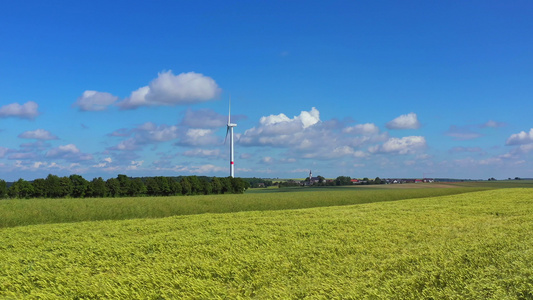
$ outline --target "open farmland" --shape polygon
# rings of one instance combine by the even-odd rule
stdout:
[[[187,215],[207,213],[222,213],[248,211],[280,210],[357,204],[457,194],[488,189],[491,187],[478,187],[478,186],[446,188],[426,188],[434,185],[429,184],[407,189],[391,188],[383,189],[372,189],[349,187],[291,188],[259,189],[243,194],[232,194],[197,196],[137,197],[116,198],[54,199],[13,199],[0,201],[0,228],[37,224],[105,220],[118,220],[140,218],[157,218],[181,215]],[[399,187],[404,185],[395,185]]]
[[[304,209],[179,216],[165,218],[86,222],[22,226],[0,229],[0,298],[140,299],[215,298],[296,298],[467,299],[531,299],[533,295],[533,197],[530,189],[499,189],[445,196],[353,205]],[[322,197],[327,194],[314,193],[307,196]]]

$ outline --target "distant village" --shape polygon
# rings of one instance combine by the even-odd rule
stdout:
[[[309,176],[302,180],[291,179],[279,183],[280,187],[287,186],[329,186],[352,185],[359,185],[382,184],[394,184],[417,183],[431,183],[436,181],[432,178],[424,178],[420,179],[412,178],[383,178],[376,177],[375,179],[363,178],[352,178],[348,176],[340,176],[334,179],[327,179],[321,176],[313,176],[312,171],[310,171]]]

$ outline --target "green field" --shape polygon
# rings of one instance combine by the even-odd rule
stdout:
[[[365,188],[343,187],[259,189],[243,194],[233,194],[198,196],[143,197],[115,198],[57,199],[22,199],[0,200],[0,228],[36,224],[105,220],[118,220],[140,218],[158,218],[171,216],[210,213],[221,213],[249,211],[279,210],[331,206],[347,205],[446,195],[457,194],[487,189],[487,187],[445,187],[434,185],[430,188],[424,188],[432,185],[428,185],[415,188],[399,188],[369,189]]]
[[[247,298],[270,299],[362,299],[533,299],[533,194],[531,189],[519,188],[472,191],[480,186],[443,189],[370,189],[305,191],[227,196],[228,198],[177,197],[210,205],[215,201],[226,201],[225,205],[233,204],[238,213],[208,213],[158,218],[94,221],[33,225],[0,228],[0,299],[178,299]],[[297,203],[306,201],[313,208],[289,209]],[[296,199],[288,207],[276,206],[291,199]],[[439,196],[444,190],[462,193]],[[265,203],[281,198],[278,204],[269,206]],[[348,199],[362,197],[353,201],[356,205],[349,205]],[[421,196],[425,192],[433,192],[435,196]],[[70,214],[81,214],[81,209]]]

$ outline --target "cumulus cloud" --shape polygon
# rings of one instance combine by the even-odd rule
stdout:
[[[350,156],[357,158],[363,158],[368,156],[369,154],[364,152],[364,151],[359,150],[355,150],[355,149],[349,146],[338,146],[340,147],[336,147],[333,151],[329,153],[328,157],[335,158],[335,157]]]
[[[3,158],[8,151],[9,149],[4,147],[0,147],[0,158]]]
[[[523,131],[519,133],[513,134],[507,139],[506,144],[507,145],[522,145],[529,144],[533,143],[533,128],[531,128],[529,132]]]
[[[71,161],[82,161],[91,160],[93,157],[89,154],[85,154],[80,151],[76,145],[72,144],[65,145],[60,145],[59,147],[51,149],[46,153],[46,157],[50,158],[54,158],[63,159]]]
[[[13,160],[32,160],[37,158],[37,154],[32,152],[15,152],[17,153],[13,153],[8,156],[8,159]]]
[[[162,125],[158,125],[152,122],[146,122],[133,129],[120,129],[110,134],[110,136],[123,137],[132,136],[129,138],[122,141],[116,146],[109,148],[111,150],[132,151],[137,150],[142,146],[152,143],[166,142],[175,139],[180,135],[178,126],[171,126],[163,124]]]
[[[493,128],[504,127],[508,124],[502,122],[498,122],[491,120],[489,120],[489,121],[481,125],[482,128]]]
[[[228,116],[226,115],[222,115],[210,109],[201,109],[196,111],[191,110],[187,110],[181,124],[182,125],[193,128],[218,128],[227,126]],[[244,118],[241,116],[232,116],[232,122]]]
[[[43,129],[36,129],[38,130],[24,132],[17,136],[20,138],[28,139],[47,140],[54,140],[59,138],[48,131]]]
[[[194,149],[192,150],[184,151],[183,156],[194,157],[213,158],[219,158],[221,157],[221,153],[219,149],[210,150],[206,149]]]
[[[193,128],[179,127],[175,125],[166,125],[164,124],[158,125],[152,122],[146,122],[132,129],[120,129],[110,134],[110,136],[119,137],[129,137],[115,146],[108,148],[109,150],[130,151],[135,151],[140,149],[149,144],[154,144],[176,140],[173,145],[184,146],[197,146],[222,145],[222,140],[215,135],[215,130],[202,128]]]
[[[455,147],[449,150],[450,153],[481,153],[484,151],[479,147]]]
[[[15,103],[10,104],[0,107],[0,118],[14,117],[18,118],[34,120],[40,113],[38,111],[38,104],[32,101],[28,101],[22,105]]]
[[[201,174],[209,175],[215,173],[224,172],[228,171],[228,167],[222,167],[211,164],[198,165],[194,166],[186,166],[180,165],[174,166],[170,166],[167,164],[163,165],[159,164],[154,164],[156,170],[161,171],[171,171],[175,173]]]
[[[175,145],[190,146],[203,146],[220,144],[223,142],[219,138],[214,135],[214,130],[210,129],[205,129],[191,128],[187,129],[185,133]]]
[[[63,145],[53,149],[47,152],[46,156],[49,157],[56,157],[61,156],[61,155],[66,153],[75,154],[80,153],[80,151],[75,144],[69,144],[67,145]]]
[[[286,116],[286,115],[282,113],[278,115],[272,115],[265,117],[261,117],[260,124],[264,126],[269,126],[279,124],[289,125],[293,123],[299,126],[304,129],[309,127],[319,122],[320,121],[319,112],[315,107],[312,107],[311,111],[307,112],[308,111],[302,111],[299,116],[296,116],[291,119]]]
[[[142,160],[140,161],[131,161],[129,166],[125,169],[128,170],[137,170],[143,165],[144,161]]]
[[[395,138],[396,137],[391,138],[383,144],[374,146],[369,148],[369,152],[374,153],[387,153],[408,154],[412,154],[426,147],[426,142],[425,137],[421,136],[407,136],[409,137]]]
[[[130,97],[116,104],[123,109],[134,109],[143,106],[176,105],[188,104],[208,101],[218,97],[221,91],[216,82],[211,78],[199,73],[192,72],[175,75],[170,71],[159,73],[157,78],[151,81],[149,85],[142,87],[131,93]]]
[[[455,139],[456,140],[470,140],[478,138],[482,136],[480,133],[475,132],[470,129],[470,126],[460,127],[451,124],[450,128],[445,134]]]
[[[112,94],[105,92],[100,92],[92,90],[86,90],[77,100],[73,105],[75,107],[79,107],[79,110],[84,111],[102,111],[107,109],[107,107],[111,105],[117,101],[118,97],[112,95]]]
[[[416,129],[420,128],[420,124],[415,113],[411,112],[411,113],[404,115],[402,115],[394,119],[386,124],[387,129]]]
[[[364,124],[358,124],[354,126],[344,128],[343,131],[345,133],[363,135],[374,135],[379,133],[379,128],[373,123],[366,123]]]
[[[265,164],[272,164],[274,163],[274,159],[272,157],[268,156],[264,157],[262,157],[260,161],[260,163]]]
[[[261,117],[259,121],[259,126],[246,130],[244,134],[240,136],[239,143],[252,146],[259,145],[265,145],[285,147],[297,144],[304,147],[310,146],[312,136],[317,134],[312,132],[311,127],[319,124],[320,121],[319,112],[314,106],[309,112],[303,110],[297,117],[289,118],[284,114],[273,115]]]

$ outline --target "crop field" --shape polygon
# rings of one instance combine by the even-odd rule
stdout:
[[[209,213],[153,219],[112,220],[5,227],[0,230],[0,299],[215,299],[219,298],[298,299],[525,299],[533,299],[533,194],[531,189],[510,188],[392,201],[385,201],[352,205],[280,210],[246,211],[235,213]],[[300,192],[292,194],[315,198],[327,198],[330,192]],[[291,193],[263,194],[281,197]]]
[[[107,198],[66,199],[22,199],[0,200],[0,228],[37,224],[104,220],[118,220],[140,218],[156,218],[180,215],[187,215],[207,213],[221,213],[245,211],[259,211],[292,209],[331,206],[347,205],[446,195],[457,194],[487,189],[487,187],[473,187],[396,189],[359,189],[351,187],[341,187],[260,189],[244,194],[233,194],[198,196]]]

